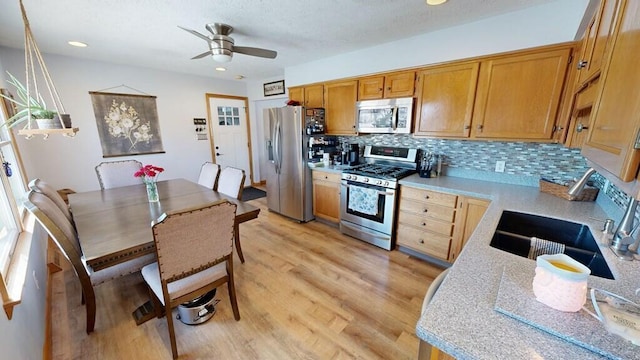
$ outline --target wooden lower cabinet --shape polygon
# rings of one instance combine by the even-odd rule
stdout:
[[[340,188],[341,174],[315,170],[312,171],[313,187],[313,212],[315,217],[337,224],[340,220]]]
[[[461,196],[454,194],[423,189],[402,185],[400,189],[400,196],[396,235],[396,241],[398,245],[447,262],[454,262],[466,242],[484,214],[489,203],[487,200]]]
[[[439,349],[422,340],[420,340],[418,356],[418,360],[455,360],[455,358],[445,353]]]

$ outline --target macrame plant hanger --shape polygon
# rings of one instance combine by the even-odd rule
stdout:
[[[73,137],[79,129],[77,128],[66,128],[62,117],[69,117],[66,113],[58,92],[54,84],[31,30],[30,26],[22,0],[19,0],[22,17],[24,24],[25,52],[25,67],[26,89],[27,99],[31,99],[31,85],[33,82],[33,90],[37,97],[41,96],[38,89],[35,64],[37,61],[43,76],[49,94],[53,102],[53,106],[57,114],[58,121],[60,121],[61,129],[32,129],[32,118],[31,107],[28,107],[28,122],[25,128],[18,131],[18,135],[23,135],[28,139],[37,134],[43,135],[45,139],[52,133],[62,134],[66,136]]]

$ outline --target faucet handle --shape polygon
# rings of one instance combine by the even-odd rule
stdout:
[[[602,230],[602,232],[609,235],[613,235],[615,230],[615,220],[609,218],[604,220],[604,224]]]

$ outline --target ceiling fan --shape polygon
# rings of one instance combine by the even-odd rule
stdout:
[[[212,34],[208,36],[191,29],[186,28],[179,26],[178,27],[208,42],[210,50],[195,56],[191,59],[198,59],[212,54],[213,59],[218,62],[230,62],[234,53],[238,53],[253,56],[274,59],[277,55],[276,51],[253,47],[235,46],[233,38],[229,36],[233,31],[233,27],[229,25],[221,23],[214,23],[210,24],[206,24],[205,28]]]

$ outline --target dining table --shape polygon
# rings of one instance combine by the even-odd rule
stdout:
[[[156,221],[163,213],[195,207],[225,199],[237,205],[234,229],[235,245],[240,261],[245,262],[239,244],[239,224],[257,218],[260,208],[185,179],[172,179],[157,182],[159,201],[149,202],[144,184],[69,194],[68,198],[83,255],[87,264],[96,272],[126,261],[155,252],[154,240],[152,230],[152,222]],[[150,317],[151,305],[147,303],[133,313],[137,323],[142,323]]]

